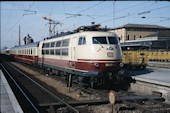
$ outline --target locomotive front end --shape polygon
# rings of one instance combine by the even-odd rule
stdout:
[[[89,43],[83,46],[80,46],[78,52],[78,62],[79,62],[77,66],[82,70],[84,70],[88,71],[88,74],[85,75],[89,75],[101,78],[106,77],[107,74],[112,74],[117,73],[118,69],[119,71],[121,60],[122,60],[122,56],[120,44],[117,36],[115,33],[105,32],[94,32],[89,35],[86,35],[86,39]]]

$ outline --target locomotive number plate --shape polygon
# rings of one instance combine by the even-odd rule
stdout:
[[[109,57],[113,57],[113,53],[112,52],[108,52],[107,55]]]

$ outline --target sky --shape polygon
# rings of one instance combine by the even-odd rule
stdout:
[[[147,24],[158,25],[170,28],[170,2],[166,1],[47,1],[27,1],[29,2],[21,1],[1,1],[0,4],[1,14],[0,18],[1,32],[0,31],[1,37],[1,50],[5,47],[10,48],[18,44],[19,30],[19,25],[21,29],[21,44],[24,44],[23,38],[29,34],[33,38],[34,42],[40,41],[49,36],[49,27],[48,20],[43,19],[42,17],[50,18],[61,24],[56,24],[56,31],[60,32],[64,32],[71,31],[81,26],[86,25],[91,25],[91,21],[101,25],[101,27],[115,28],[129,23],[136,24]]]

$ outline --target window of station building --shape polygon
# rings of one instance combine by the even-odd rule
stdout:
[[[139,38],[142,38],[142,35],[140,35]]]
[[[136,35],[134,35],[133,39],[136,40]]]
[[[61,41],[57,41],[56,43],[56,47],[60,47],[61,45]]]
[[[86,44],[86,38],[84,37],[79,37],[78,45],[82,45]]]
[[[52,42],[51,45],[51,47],[54,47],[55,46],[55,42]]]
[[[55,55],[60,55],[60,53],[61,49],[56,49],[55,51]]]
[[[64,56],[68,56],[68,48],[64,48],[63,50],[62,48],[62,55]]]
[[[69,39],[65,39],[67,40],[63,40],[62,46],[68,46],[69,44]]]
[[[50,51],[50,55],[54,55],[54,49],[51,49]]]
[[[127,40],[129,40],[129,35],[127,35]]]

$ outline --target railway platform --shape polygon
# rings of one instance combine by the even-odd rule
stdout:
[[[6,79],[1,69],[0,72],[0,88],[1,86],[0,91],[0,99],[1,103],[0,112],[3,113],[23,113],[23,111],[18,102],[13,92]]]
[[[136,92],[141,93],[153,95],[155,95],[165,98],[165,101],[168,103],[170,103],[170,69],[161,68],[151,67],[147,67],[145,70],[131,71],[130,72],[132,76],[136,81],[136,83],[132,84],[131,85],[131,90]]]

